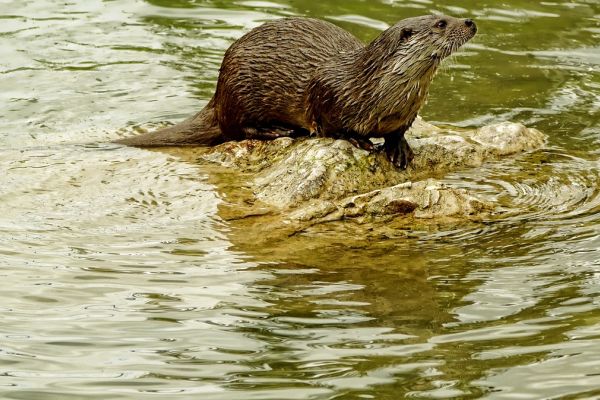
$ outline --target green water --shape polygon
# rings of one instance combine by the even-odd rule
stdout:
[[[0,0],[0,279],[0,399],[372,399],[425,398],[450,399],[600,399],[600,168],[600,3],[596,0],[521,1],[279,1],[121,0],[107,1]],[[367,41],[397,19],[432,12],[474,18],[481,33],[437,75],[423,117],[438,123],[469,127],[510,119],[537,127],[549,136],[547,149],[443,177],[448,184],[471,189],[511,210],[510,217],[481,224],[415,227],[410,233],[370,234],[351,222],[254,247],[237,224],[224,221],[220,210],[229,202],[205,167],[168,152],[153,152],[111,145],[109,141],[167,121],[177,121],[195,112],[211,97],[223,53],[233,40],[267,19],[290,15],[308,15],[331,20]]]

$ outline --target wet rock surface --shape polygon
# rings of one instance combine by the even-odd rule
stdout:
[[[494,205],[465,190],[449,187],[436,179],[449,172],[480,166],[486,161],[537,149],[544,145],[545,137],[541,132],[519,124],[507,122],[483,127],[477,130],[451,130],[439,128],[418,119],[406,138],[416,154],[411,166],[405,171],[397,170],[385,157],[383,153],[365,151],[357,148],[347,141],[327,138],[278,139],[273,141],[260,141],[250,140],[226,143],[207,150],[200,158],[246,175],[253,199],[273,210],[294,226],[301,227],[345,219],[352,219],[359,222],[380,219],[434,220],[447,218],[476,219],[493,212]]]

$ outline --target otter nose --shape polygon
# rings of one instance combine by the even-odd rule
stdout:
[[[477,27],[475,23],[472,19],[465,19],[464,22],[467,27],[471,29],[471,31],[475,32],[477,31]]]

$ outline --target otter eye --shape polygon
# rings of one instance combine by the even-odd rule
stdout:
[[[446,28],[447,26],[447,22],[444,20],[439,20],[441,21],[437,22],[436,27],[442,29]]]

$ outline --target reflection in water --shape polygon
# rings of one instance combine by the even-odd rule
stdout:
[[[0,274],[5,281],[0,296],[0,397],[9,399],[152,398],[254,399],[541,398],[594,398],[599,396],[599,303],[598,164],[599,117],[598,26],[599,5],[589,0],[532,4],[463,1],[459,6],[442,1],[224,1],[166,0],[93,2],[14,1],[0,6],[1,34],[6,45],[0,47],[0,171]],[[475,171],[459,171],[445,178],[449,185],[468,188],[497,203],[502,213],[485,223],[445,226],[428,225],[383,235],[348,220],[259,246],[245,221],[224,222],[220,216],[232,193],[220,189],[233,184],[208,175],[209,169],[173,152],[139,150],[98,143],[183,118],[199,109],[212,94],[222,54],[233,40],[267,19],[288,15],[308,15],[328,18],[367,41],[395,20],[434,11],[474,17],[481,29],[475,41],[435,80],[425,118],[467,126],[513,118],[534,125],[549,134],[548,150],[489,164]]]

